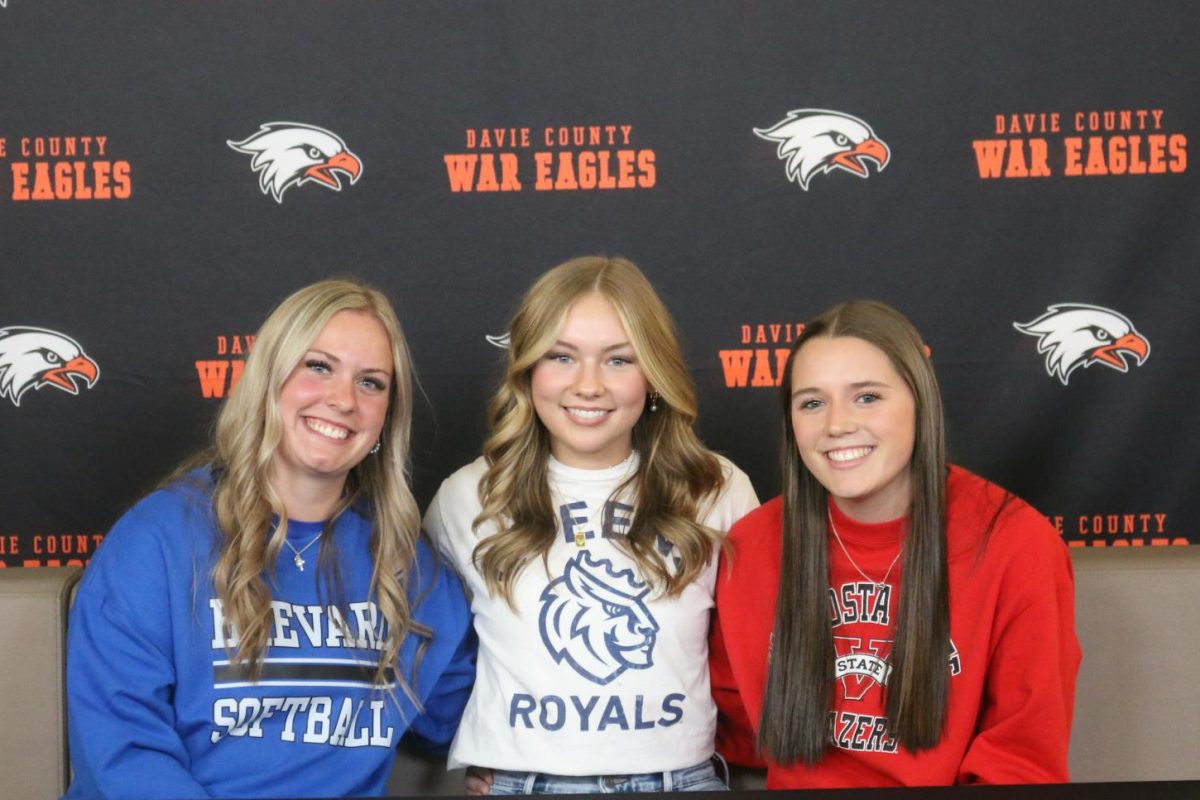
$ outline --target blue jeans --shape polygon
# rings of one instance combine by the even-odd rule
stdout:
[[[710,760],[697,765],[673,771],[628,775],[569,776],[538,773],[495,770],[490,794],[495,795],[564,794],[634,793],[645,792],[695,791],[727,791],[728,787],[718,776]]]

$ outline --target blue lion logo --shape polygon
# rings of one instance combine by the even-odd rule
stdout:
[[[645,669],[653,666],[653,651],[659,626],[642,600],[651,592],[645,583],[634,579],[632,570],[614,571],[610,560],[594,559],[585,549],[568,562],[561,577],[554,579],[541,594],[540,632],[547,649],[558,664],[566,660],[578,674],[598,684],[607,684],[628,669]]]

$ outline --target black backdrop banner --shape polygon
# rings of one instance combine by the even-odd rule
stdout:
[[[850,2],[217,2],[0,0],[0,504],[0,566],[85,563],[114,519],[202,441],[268,310],[295,288],[331,274],[358,274],[393,297],[409,336],[423,393],[416,409],[415,486],[424,503],[444,476],[476,455],[485,432],[484,407],[503,355],[495,345],[521,293],[541,271],[577,254],[623,254],[643,267],[677,317],[701,396],[701,434],[747,470],[762,497],[776,494],[780,357],[806,320],[835,301],[868,295],[896,305],[916,322],[931,349],[947,402],[953,459],[1028,498],[1078,547],[1200,543],[1200,371],[1196,347],[1200,218],[1196,133],[1200,115],[1200,10],[1191,2],[854,3]]]

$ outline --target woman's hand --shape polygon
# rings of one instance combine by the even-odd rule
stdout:
[[[469,766],[466,771],[465,782],[465,791],[468,796],[483,796],[489,794],[493,780],[493,773],[491,769],[473,766]]]

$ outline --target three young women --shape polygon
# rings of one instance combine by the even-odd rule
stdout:
[[[473,680],[474,636],[461,584],[419,537],[419,512],[407,482],[412,394],[408,350],[395,312],[383,294],[355,282],[330,279],[299,290],[278,305],[259,331],[241,377],[220,412],[212,445],[117,521],[85,573],[70,620],[68,664],[70,751],[75,775],[67,797],[325,797],[382,794],[400,737],[409,731],[433,743],[447,744],[456,728]]]
[[[1030,506],[980,477],[946,463],[944,421],[937,380],[918,333],[903,315],[879,302],[857,301],[835,306],[811,322],[794,343],[781,387],[785,426],[782,493],[735,525],[717,587],[717,613],[711,640],[713,689],[722,714],[717,748],[733,762],[767,764],[770,788],[973,783],[1032,783],[1065,781],[1075,679],[1080,657],[1073,621],[1073,585],[1070,561],[1058,533]]]
[[[695,434],[696,400],[669,314],[641,271],[625,259],[589,257],[566,262],[543,275],[526,294],[512,322],[506,373],[488,408],[491,432],[480,457],[445,480],[425,516],[425,527],[454,562],[469,588],[480,645],[477,680],[450,754],[451,766],[472,765],[469,791],[499,794],[721,789],[711,763],[716,713],[707,672],[707,636],[718,553],[728,527],[758,503],[746,474],[702,446]]]

